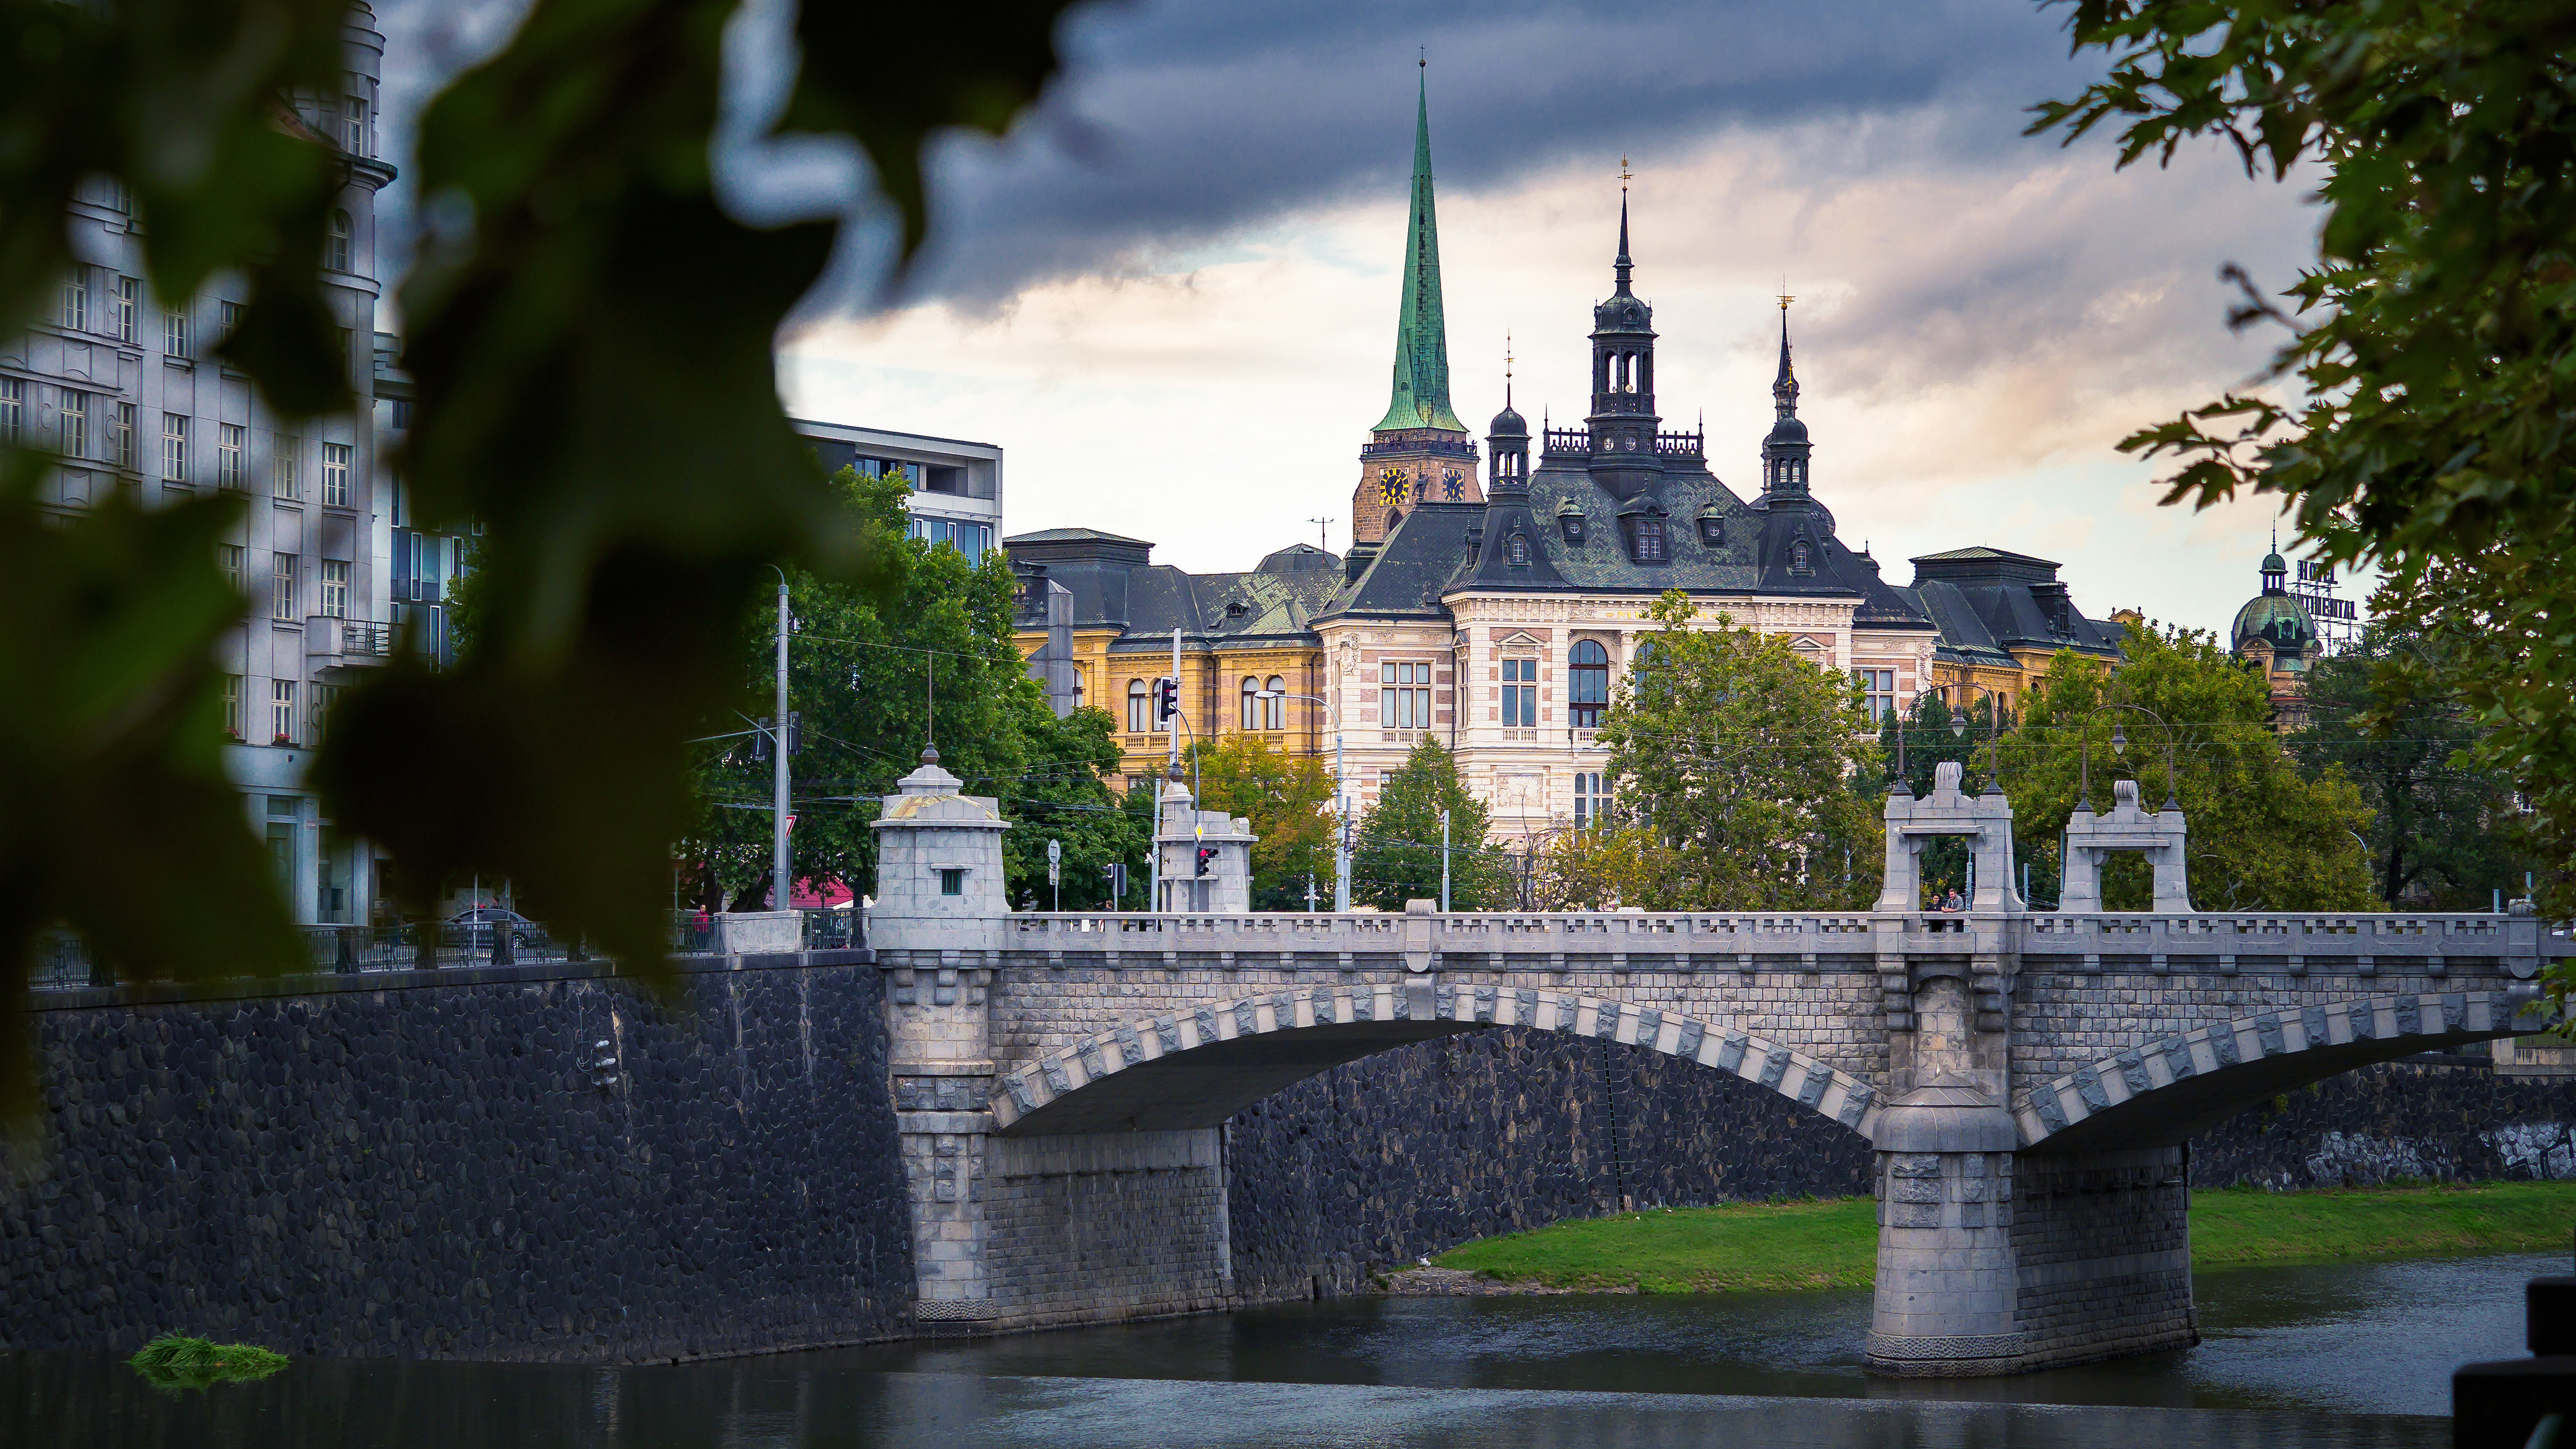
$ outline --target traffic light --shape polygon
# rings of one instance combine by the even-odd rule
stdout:
[[[1211,866],[1217,854],[1216,848],[1201,846],[1196,851],[1195,877],[1205,878],[1211,874]]]
[[[785,734],[787,753],[791,756],[801,754],[803,746],[801,719],[801,712],[790,712],[787,718],[788,722]]]
[[[772,721],[766,716],[758,721],[751,739],[751,760],[756,763],[768,763],[771,758],[771,739]]]
[[[1179,691],[1177,679],[1164,677],[1156,681],[1156,721],[1158,729],[1179,714]]]

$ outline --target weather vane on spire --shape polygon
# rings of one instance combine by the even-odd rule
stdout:
[[[1794,297],[1786,292],[1785,273],[1781,283],[1781,291],[1776,295],[1780,308],[1785,312],[1793,301]]]
[[[1628,156],[1623,152],[1621,159],[1621,170],[1618,174],[1618,178],[1622,183],[1622,189],[1623,195],[1627,192],[1629,183],[1633,176]]]

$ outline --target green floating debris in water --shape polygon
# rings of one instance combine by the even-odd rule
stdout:
[[[254,1345],[221,1344],[182,1335],[165,1335],[150,1342],[129,1361],[137,1373],[157,1387],[169,1389],[204,1388],[220,1382],[246,1382],[262,1379],[287,1366],[288,1357]]]

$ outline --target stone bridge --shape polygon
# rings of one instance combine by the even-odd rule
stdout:
[[[1742,1077],[1866,1138],[1876,1148],[1881,1250],[1868,1361],[1880,1373],[1995,1374],[2194,1342],[2185,1141],[2197,1130],[2284,1090],[2376,1061],[2512,1033],[2546,961],[2576,950],[2530,915],[2030,913],[2010,891],[2009,805],[1960,792],[1950,765],[1932,796],[1890,800],[1888,901],[1913,898],[1913,854],[1928,835],[1971,835],[1982,881],[1969,912],[1442,914],[1420,901],[1404,914],[1009,914],[1001,901],[1000,812],[937,768],[934,755],[886,801],[872,943],[889,980],[891,1070],[913,1204],[920,1319],[970,1332],[1017,1329],[1232,1307],[1222,1123],[1242,1108],[1329,1066],[1431,1037],[1509,1026],[1617,1041]],[[1246,827],[1197,811],[1177,784],[1167,791],[1157,840],[1167,879],[1220,906],[1244,901]],[[2181,815],[2138,816],[2127,788],[2115,849],[2173,844],[2171,900],[2180,898]],[[1194,873],[1199,841],[1227,841],[1206,878]]]

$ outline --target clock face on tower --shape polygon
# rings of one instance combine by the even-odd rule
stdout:
[[[1382,503],[1391,506],[1400,505],[1407,500],[1409,490],[1406,476],[1400,471],[1391,469],[1382,474],[1380,493]]]
[[[1443,487],[1444,498],[1449,501],[1460,501],[1463,497],[1463,483],[1460,475],[1454,471],[1450,471],[1445,474]]]

